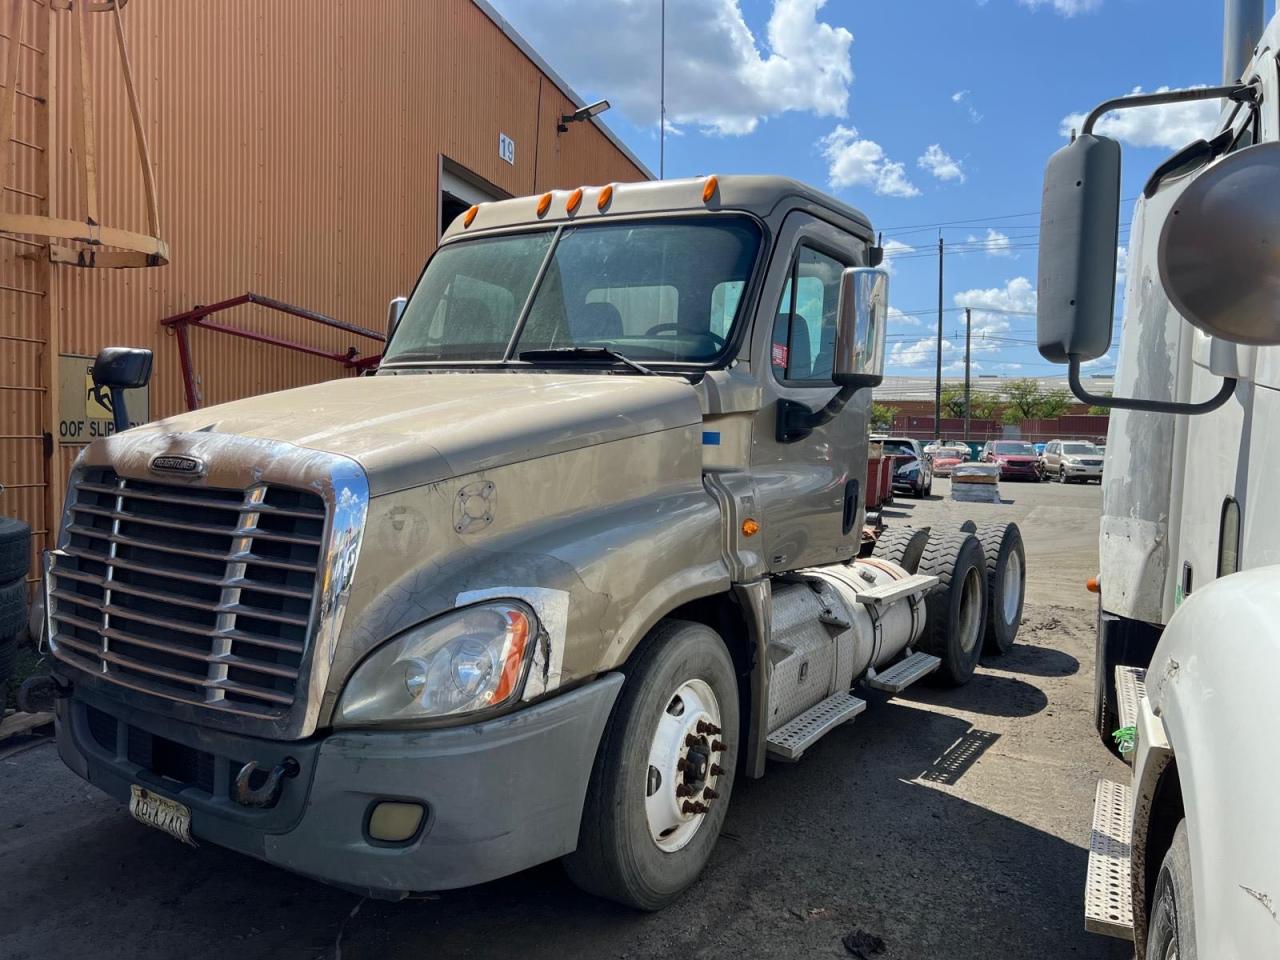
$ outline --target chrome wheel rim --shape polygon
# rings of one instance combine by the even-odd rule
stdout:
[[[1017,617],[1020,605],[1023,586],[1023,570],[1021,557],[1015,552],[1010,552],[1006,562],[1002,582],[1003,617],[1006,624],[1012,625]]]
[[[976,567],[971,567],[966,573],[963,585],[959,613],[958,634],[962,650],[967,653],[972,652],[977,644],[979,631],[981,624],[980,618],[982,581],[982,572]]]
[[[658,720],[649,752],[645,791],[646,819],[653,842],[664,852],[675,852],[685,847],[699,831],[710,807],[718,798],[715,788],[721,775],[719,763],[726,746],[720,739],[721,712],[718,701],[709,684],[698,678],[682,683],[668,699]]]

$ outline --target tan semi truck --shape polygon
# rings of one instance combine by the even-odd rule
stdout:
[[[46,558],[46,626],[55,664],[59,753],[76,773],[128,804],[136,818],[186,841],[217,843],[328,882],[382,897],[475,884],[559,857],[582,888],[646,910],[663,906],[695,879],[709,859],[738,776],[762,777],[768,758],[790,760],[865,707],[856,684],[897,692],[924,675],[964,684],[984,649],[1007,650],[1020,620],[1023,563],[1016,529],[896,532],[861,559],[869,390],[882,376],[888,282],[863,215],[803,185],[777,177],[729,176],[559,191],[476,206],[452,223],[407,300],[393,301],[389,344],[378,373],[192,411],[94,442],[74,465],[58,545]],[[116,391],[145,377],[143,356],[126,350],[103,358],[98,380]]]

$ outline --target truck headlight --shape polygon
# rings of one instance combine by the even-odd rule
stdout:
[[[502,600],[457,610],[415,627],[375,651],[353,673],[340,697],[334,725],[420,720],[468,714],[499,707],[518,695],[538,634],[538,620],[532,611],[521,603]]]

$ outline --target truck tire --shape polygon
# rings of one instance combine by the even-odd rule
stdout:
[[[0,517],[0,584],[26,577],[30,561],[30,549],[31,533],[29,525],[13,517]]]
[[[1194,901],[1187,825],[1185,819],[1177,825],[1172,844],[1165,856],[1156,883],[1149,917],[1146,960],[1165,960],[1169,957],[1175,957],[1179,960],[1196,960],[1197,954],[1195,935]]]
[[[964,685],[971,678],[981,653],[986,609],[985,558],[981,544],[974,534],[958,531],[931,538],[922,556],[919,572],[939,577],[939,583],[925,596],[927,619],[918,647],[942,659],[941,667],[929,676],[939,683],[952,686]]]
[[[719,634],[701,623],[671,620],[656,626],[626,669],[627,679],[602,738],[585,801],[578,848],[563,860],[569,877],[584,891],[645,911],[661,910],[697,879],[709,859],[721,829],[733,785],[738,745],[738,685],[732,660]],[[685,805],[705,805],[705,812],[684,809]]]
[[[894,563],[911,574],[917,574],[921,558],[929,539],[929,528],[912,528],[904,527],[885,530],[878,539],[872,551],[872,556]]]
[[[10,637],[8,638],[0,638],[0,717],[3,717],[8,691],[9,681],[13,674],[17,651],[17,638]]]
[[[976,529],[976,535],[982,545],[986,561],[987,615],[984,636],[984,652],[1002,656],[1011,649],[1016,639],[1021,622],[1025,595],[1025,552],[1019,527],[1015,524],[986,523]]]
[[[8,640],[14,638],[25,630],[28,618],[27,595],[27,585],[23,579],[18,579],[5,583],[0,583],[0,640]]]

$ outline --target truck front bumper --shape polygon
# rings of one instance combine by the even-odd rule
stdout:
[[[582,808],[598,742],[624,679],[615,672],[560,696],[495,719],[461,727],[408,731],[341,731],[302,741],[270,741],[225,734],[155,716],[80,686],[57,706],[58,753],[75,773],[125,803],[134,784],[188,806],[193,840],[227,847],[313,878],[379,898],[398,898],[410,892],[456,888],[485,882],[567,854],[576,848]],[[247,807],[232,799],[235,774],[251,759],[265,772],[290,757],[297,763],[297,775],[284,780],[277,799],[269,808]],[[378,842],[368,832],[373,806],[385,800],[420,804],[425,812],[418,834],[401,844]]]

